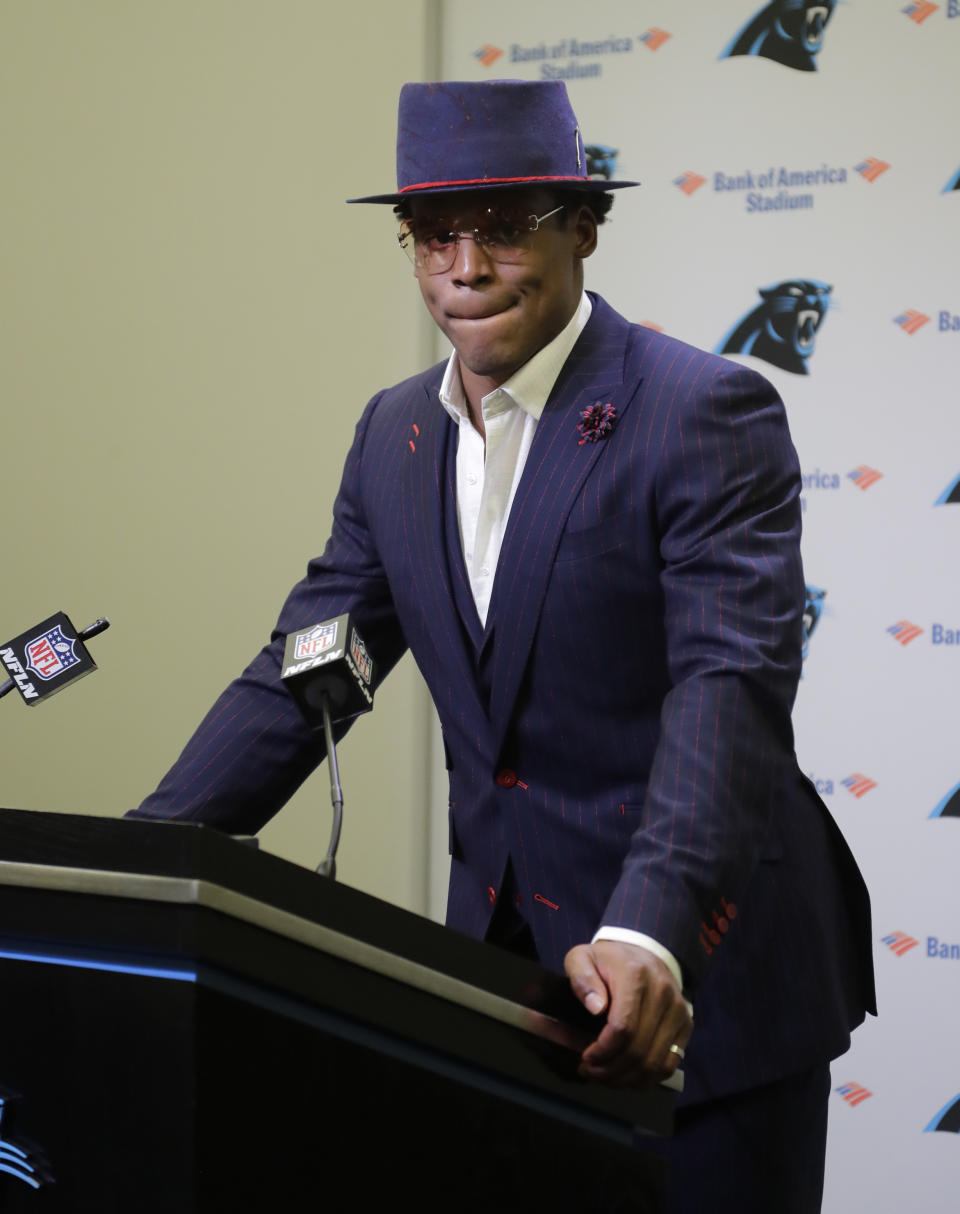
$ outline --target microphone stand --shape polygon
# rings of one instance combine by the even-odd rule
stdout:
[[[322,696],[323,727],[330,778],[330,792],[333,811],[333,822],[326,857],[317,867],[316,873],[336,880],[336,863],[335,858],[339,843],[342,824],[343,802],[343,794],[339,776],[339,771],[330,712],[329,696],[325,691]]]

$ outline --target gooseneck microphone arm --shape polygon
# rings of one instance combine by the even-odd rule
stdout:
[[[318,874],[336,879],[336,853],[338,849],[343,817],[343,794],[340,782],[338,762],[333,733],[328,694],[324,692],[322,698],[323,725],[330,782],[331,803],[333,808],[333,822],[326,856],[316,869]]]
[[[288,633],[285,642],[281,678],[315,734],[323,730],[329,774],[333,821],[327,854],[315,871],[334,880],[336,876],[335,858],[340,838],[343,815],[343,799],[333,729],[334,721],[342,723],[344,728],[357,716],[372,709],[375,683],[373,661],[349,613]]]

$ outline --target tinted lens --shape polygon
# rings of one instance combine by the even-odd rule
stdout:
[[[454,263],[461,234],[477,242],[493,260],[500,262],[516,261],[522,257],[533,235],[528,214],[496,212],[491,210],[467,217],[418,217],[403,221],[399,238],[402,247],[417,267],[432,273],[446,272]]]

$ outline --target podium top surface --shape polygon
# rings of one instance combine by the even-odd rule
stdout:
[[[525,1034],[575,1056],[600,1028],[575,999],[564,976],[290,863],[204,825],[0,809],[0,886],[90,896],[87,902],[120,897],[144,904],[170,903],[214,913],[219,922],[264,931],[412,989]],[[672,1095],[661,1091],[634,1093],[578,1084],[575,1099],[615,1122],[663,1130],[669,1123]]]

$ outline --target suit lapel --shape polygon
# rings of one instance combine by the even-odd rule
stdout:
[[[610,445],[617,442],[617,430],[596,441],[582,442],[577,428],[581,412],[595,403],[613,405],[618,425],[639,385],[636,376],[624,383],[624,370],[631,330],[626,321],[595,296],[594,311],[556,383],[540,420],[512,508],[497,567],[485,641],[493,641],[490,711],[499,751],[531,648],[554,559],[568,515],[590,471]]]
[[[439,401],[438,391],[442,376],[442,368],[424,384],[412,402],[411,419],[407,440],[406,483],[398,501],[398,520],[403,530],[397,541],[408,546],[419,583],[418,594],[427,618],[423,630],[433,647],[432,661],[423,651],[416,654],[436,696],[441,687],[455,688],[462,705],[463,697],[473,697],[484,718],[486,713],[478,687],[472,644],[457,605],[465,596],[474,612],[476,641],[480,640],[480,627],[467,580],[460,548],[455,499],[455,465],[456,437],[453,425]]]

